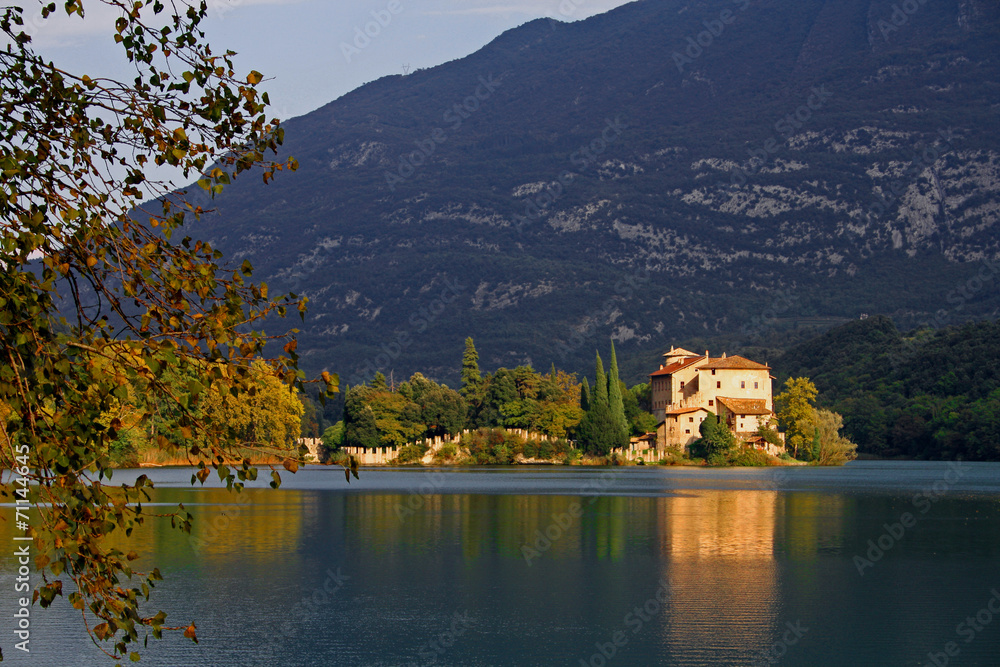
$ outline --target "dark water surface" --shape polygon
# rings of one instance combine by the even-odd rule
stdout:
[[[666,468],[368,469],[348,486],[338,469],[311,467],[286,478],[281,490],[255,489],[236,497],[219,488],[190,488],[191,470],[146,470],[157,484],[154,501],[170,507],[182,502],[197,516],[193,538],[153,522],[130,546],[143,553],[139,568],[158,566],[167,579],[156,587],[149,614],[163,608],[174,625],[198,624],[199,646],[175,636],[150,643],[139,664],[160,666],[335,665],[680,665],[909,665],[1000,666],[1000,464],[855,462],[842,469],[707,470]],[[67,667],[112,664],[85,638],[79,614],[62,599],[49,610],[32,609],[30,655],[14,650],[15,564],[7,554],[0,569],[0,640],[6,664]],[[0,535],[11,546],[12,508]],[[139,474],[122,470],[116,483]]]

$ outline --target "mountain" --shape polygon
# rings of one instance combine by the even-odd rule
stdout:
[[[210,204],[217,209],[193,229],[237,261],[249,259],[273,291],[294,291],[311,299],[298,350],[307,371],[334,370],[352,384],[371,377],[376,368],[398,379],[416,371],[455,382],[465,337],[474,336],[484,369],[523,363],[588,372],[595,350],[615,338],[625,377],[639,379],[672,342],[722,336],[752,342],[804,321],[828,325],[876,313],[888,314],[902,327],[996,317],[1000,303],[995,284],[1000,194],[1000,6],[984,0],[642,0],[578,23],[536,20],[502,35],[473,55],[433,68],[380,79],[286,125],[285,149],[301,166],[266,187],[250,178],[237,182]]]

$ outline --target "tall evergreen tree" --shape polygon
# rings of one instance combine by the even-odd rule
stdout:
[[[478,364],[479,356],[475,348],[473,339],[469,336],[465,342],[465,350],[463,356],[461,376],[461,386],[460,393],[469,402],[476,402],[480,396],[483,384],[483,381]]]
[[[577,440],[581,448],[591,455],[606,456],[610,453],[612,448],[617,446],[615,439],[614,424],[607,404],[595,402],[580,423],[577,429]]]
[[[616,446],[623,447],[627,446],[629,442],[630,427],[626,417],[615,349],[612,340],[611,351],[611,358],[608,379],[608,402],[614,426]]]
[[[595,382],[594,391],[591,400],[591,411],[597,404],[609,405],[608,396],[608,390],[607,379],[603,368],[603,364],[598,352],[596,356],[595,373]]]
[[[589,380],[585,377],[581,386],[581,393],[580,408],[585,412],[589,411],[591,403],[591,393],[589,384]]]
[[[372,389],[383,390],[388,389],[388,385],[385,377],[383,373],[379,371],[375,375],[372,381]]]

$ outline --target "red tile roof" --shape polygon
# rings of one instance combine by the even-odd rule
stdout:
[[[709,412],[708,408],[700,407],[693,407],[691,408],[679,408],[665,411],[665,416],[674,416],[688,414],[700,411],[704,411]]]
[[[718,402],[726,408],[731,413],[738,415],[769,415],[773,413],[766,406],[767,402],[763,399],[742,399],[721,397],[717,397]]]
[[[710,362],[699,368],[702,369],[715,370],[728,369],[761,370],[770,370],[770,367],[750,360],[738,355],[728,357],[711,359]]]
[[[704,357],[689,357],[680,361],[679,361],[666,366],[665,367],[650,374],[650,377],[658,377],[671,375],[676,372],[685,368],[696,362],[704,360]]]

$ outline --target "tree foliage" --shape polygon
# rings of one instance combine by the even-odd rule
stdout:
[[[631,429],[627,420],[623,398],[623,388],[619,378],[619,373],[615,349],[612,341],[610,364],[608,379],[608,401],[613,420],[616,438],[616,447],[624,447],[628,445]]]
[[[841,415],[825,409],[815,410],[812,423],[814,430],[815,449],[813,457],[818,465],[841,465],[856,458],[857,445],[840,434],[843,424]]]
[[[401,447],[428,437],[457,434],[467,425],[466,404],[459,393],[424,377],[419,372],[393,390],[381,381],[370,387],[362,385],[348,389],[345,405],[343,443],[348,446],[369,448],[382,447]]]
[[[785,383],[785,390],[774,399],[779,407],[777,413],[779,421],[785,430],[787,446],[793,449],[794,455],[798,456],[799,449],[807,449],[813,438],[813,424],[815,416],[814,403],[818,393],[816,387],[808,378],[789,378]]]
[[[709,413],[699,426],[700,439],[691,445],[691,449],[705,457],[710,465],[726,465],[737,450],[737,442],[735,436],[725,423],[719,419],[715,413]]]
[[[844,415],[844,432],[849,439],[857,443],[859,451],[877,455],[941,459],[1000,460],[1000,322],[971,323],[935,331],[925,329],[901,334],[890,319],[882,316],[851,322],[792,348],[782,355],[775,369],[783,376],[808,374],[821,392],[819,405]]]
[[[463,397],[471,403],[477,403],[481,398],[481,393],[483,381],[478,363],[479,357],[472,338],[468,337],[465,342],[465,350],[463,356],[461,374],[461,385],[460,392]]]
[[[212,195],[252,167],[261,165],[264,182],[296,162],[275,163],[264,158],[281,144],[282,128],[265,116],[267,96],[259,90],[260,72],[237,73],[231,52],[213,53],[200,27],[208,12],[207,2],[168,4],[155,0],[101,0],[120,11],[113,36],[136,75],[127,83],[59,68],[35,52],[18,7],[0,8],[0,27],[8,43],[0,55],[0,305],[0,402],[7,406],[0,445],[0,466],[17,471],[38,489],[35,519],[28,531],[42,578],[32,597],[46,608],[63,589],[63,577],[72,580],[70,603],[82,612],[95,638],[111,657],[123,658],[144,634],[161,637],[166,615],[140,613],[160,573],[133,570],[133,556],[108,545],[111,534],[129,533],[149,516],[141,506],[153,484],[146,476],[111,490],[112,449],[127,436],[129,423],[155,423],[158,443],[183,442],[203,482],[213,467],[230,488],[239,489],[258,474],[246,458],[228,468],[240,437],[209,413],[217,397],[253,397],[261,372],[288,386],[298,380],[294,340],[284,345],[287,357],[254,367],[269,338],[257,330],[265,318],[305,308],[305,299],[270,296],[266,285],[251,283],[252,265],[224,266],[219,252],[208,243],[182,236],[182,227],[202,214],[201,206],[163,181],[146,180],[149,167],[170,167]],[[181,508],[169,515],[173,524],[189,532],[193,517]],[[84,16],[83,0],[59,3],[68,15]],[[128,388],[139,386],[148,400],[136,400]],[[58,9],[54,2],[42,10],[45,19]],[[336,379],[325,374],[329,392]],[[184,635],[195,638],[193,624]]]

